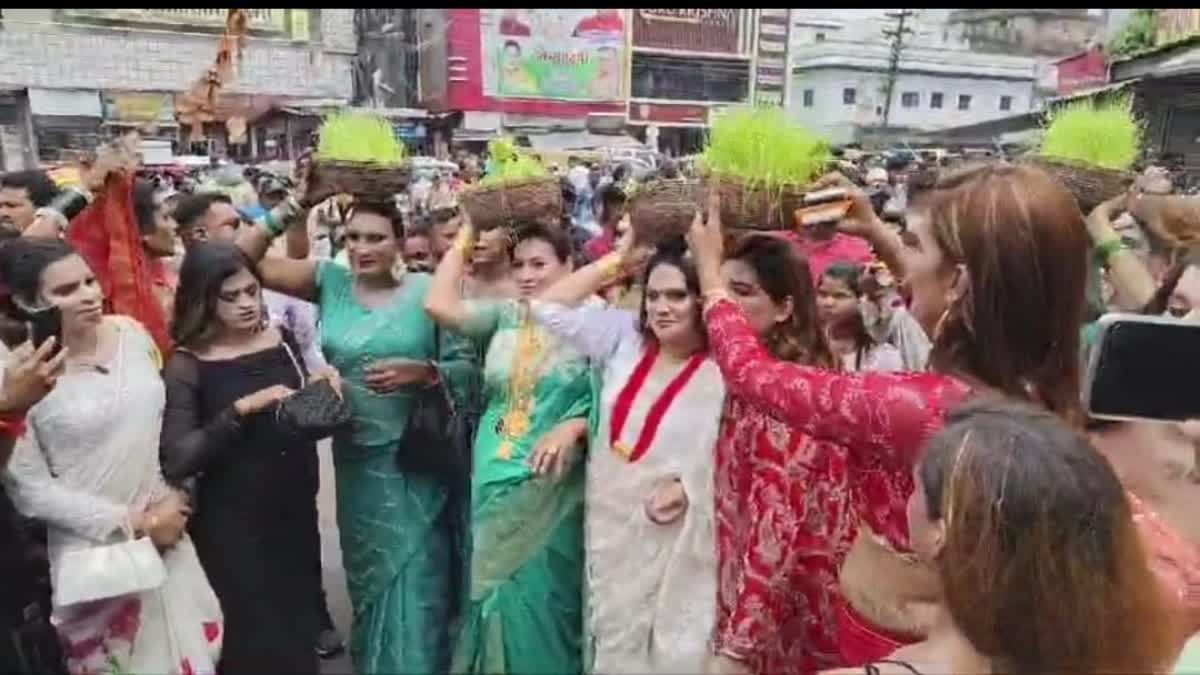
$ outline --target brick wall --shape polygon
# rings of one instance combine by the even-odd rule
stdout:
[[[215,58],[217,36],[123,28],[67,26],[44,21],[11,20],[14,11],[5,10],[4,30],[0,30],[0,87],[24,87],[180,91],[189,86]],[[251,39],[244,54],[240,73],[232,88],[234,92],[292,96],[349,98],[352,90],[351,66],[355,45],[352,9],[321,9],[320,41],[302,45],[281,40]]]

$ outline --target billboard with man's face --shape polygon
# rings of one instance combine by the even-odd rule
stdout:
[[[529,98],[603,102],[622,99],[625,41],[625,19],[621,9],[480,9],[483,67],[483,93],[494,98]]]

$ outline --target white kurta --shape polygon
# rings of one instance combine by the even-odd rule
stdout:
[[[28,414],[29,433],[18,443],[3,479],[17,509],[48,524],[51,569],[57,577],[63,551],[119,541],[126,536],[131,511],[139,510],[166,493],[159,466],[159,435],[165,398],[153,341],[138,323],[123,317],[108,317],[119,332],[117,351],[103,369],[68,369],[45,399],[33,407]],[[57,609],[53,618],[64,641],[71,672],[108,672],[116,668],[130,673],[214,673],[223,633],[221,611],[187,535],[162,557],[168,577],[161,589]]]
[[[547,303],[534,303],[534,316],[551,330],[589,356],[603,371],[599,426],[591,440],[587,472],[585,530],[588,625],[594,656],[593,672],[607,674],[702,673],[715,620],[716,576],[712,482],[713,461],[725,391],[719,369],[707,358],[669,407],[647,452],[632,464],[610,448],[610,421],[616,399],[643,354],[643,340],[631,311],[592,306],[569,308]],[[659,358],[634,401],[620,438],[632,447],[643,427],[650,408],[685,365]],[[679,476],[690,502],[686,514],[674,523],[662,526],[647,519],[645,505],[659,479]]]

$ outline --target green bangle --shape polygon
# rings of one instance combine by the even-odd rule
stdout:
[[[286,226],[276,218],[273,212],[268,212],[262,217],[262,221],[268,232],[273,237],[277,237],[283,234],[286,229]]]
[[[1094,250],[1095,259],[1100,265],[1107,266],[1112,256],[1119,251],[1124,250],[1124,244],[1120,238],[1112,238],[1095,245]]]

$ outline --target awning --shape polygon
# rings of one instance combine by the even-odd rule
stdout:
[[[609,148],[646,148],[645,144],[629,136],[620,135],[595,134],[587,132],[553,132],[551,133],[528,136],[531,147],[536,151],[548,151],[595,150]]]
[[[1097,87],[1082,90],[1058,97],[1050,98],[1045,101],[1045,106],[1048,107],[1061,104],[1092,97],[1102,94],[1111,93],[1116,93],[1141,81],[1142,78],[1134,78]]]

